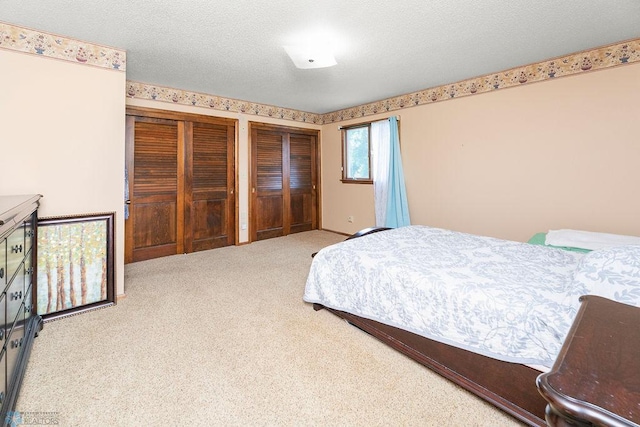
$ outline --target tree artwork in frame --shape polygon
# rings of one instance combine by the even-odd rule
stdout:
[[[38,219],[37,272],[37,312],[46,321],[115,304],[114,285],[114,256],[113,235],[114,213],[106,213],[64,217],[44,218]]]

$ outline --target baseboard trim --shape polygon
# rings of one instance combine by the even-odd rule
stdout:
[[[321,230],[345,236],[350,236],[353,234],[341,232],[324,228],[321,229]]]

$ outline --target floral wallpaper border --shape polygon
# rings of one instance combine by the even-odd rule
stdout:
[[[422,105],[558,78],[611,67],[640,62],[640,38],[614,44],[503,71],[377,101],[323,114],[319,114],[213,95],[130,81],[126,85],[127,97],[188,105],[224,111],[316,124],[327,124]],[[76,40],[0,22],[0,49],[6,49],[125,72],[126,68],[126,51]]]
[[[131,81],[127,81],[127,96],[130,98],[150,100],[200,107],[223,111],[261,116],[315,124],[322,124],[322,115],[269,105],[195,92]]]
[[[224,111],[262,116],[316,124],[327,124],[422,105],[533,83],[636,62],[640,62],[640,38],[602,47],[507,70],[419,91],[349,108],[323,114],[317,114],[234,99],[129,81],[127,83],[127,96],[132,98],[154,100],[201,107]]]
[[[321,119],[324,124],[368,116],[388,111],[395,111],[400,109],[479,94],[526,84],[533,83],[636,62],[640,62],[640,39],[635,39],[544,61],[503,71],[419,91],[341,110],[324,114]]]
[[[126,51],[109,47],[102,46],[73,39],[0,22],[0,48],[48,57],[76,63],[90,65],[125,72],[126,68]]]

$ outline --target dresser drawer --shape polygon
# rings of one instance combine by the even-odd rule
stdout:
[[[4,238],[0,243],[0,292],[4,291],[7,281],[7,277],[6,254],[6,241]]]
[[[36,314],[34,310],[33,295],[32,286],[28,286],[23,298],[24,302],[24,317],[26,323],[30,317]]]
[[[6,294],[3,292],[0,296],[0,348],[5,344],[7,336],[9,332],[11,327],[6,320]]]
[[[24,340],[24,323],[20,322],[15,324],[10,334],[6,344],[6,373],[7,383],[9,383],[12,379],[17,362]]]
[[[6,243],[7,269],[6,273],[7,275],[7,282],[11,279],[17,269],[23,261],[25,254],[25,239],[24,226],[21,226],[12,232],[7,239]]]
[[[34,217],[33,215],[26,220],[24,225],[25,243],[24,253],[26,254],[31,248],[33,244],[35,237],[35,228]]]
[[[24,279],[25,277],[22,270],[24,269],[24,264],[20,264],[18,273],[13,279],[7,288],[6,293],[6,324],[10,327],[13,323],[23,303],[24,297]]]
[[[2,347],[0,354],[0,408],[4,403],[7,395],[7,391],[6,370],[6,348]]]
[[[28,256],[25,258],[24,263],[24,286],[23,284],[25,291],[33,282],[34,270],[32,257],[30,253],[27,253]]]

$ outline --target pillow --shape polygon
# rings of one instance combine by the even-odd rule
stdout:
[[[546,244],[546,237],[547,233],[541,232],[537,233],[529,239],[527,243],[531,244],[540,245],[561,249],[568,251],[583,253],[587,253],[591,251],[590,249],[586,249],[578,247],[563,246],[559,246],[551,245]]]
[[[584,286],[587,293],[600,296],[631,305],[640,306],[640,245],[624,245],[595,250],[585,255],[580,261],[574,274],[574,286]]]
[[[609,247],[624,245],[640,245],[640,237],[605,233],[565,229],[560,230],[549,230],[545,238],[546,245],[559,246],[574,247],[594,250]]]

